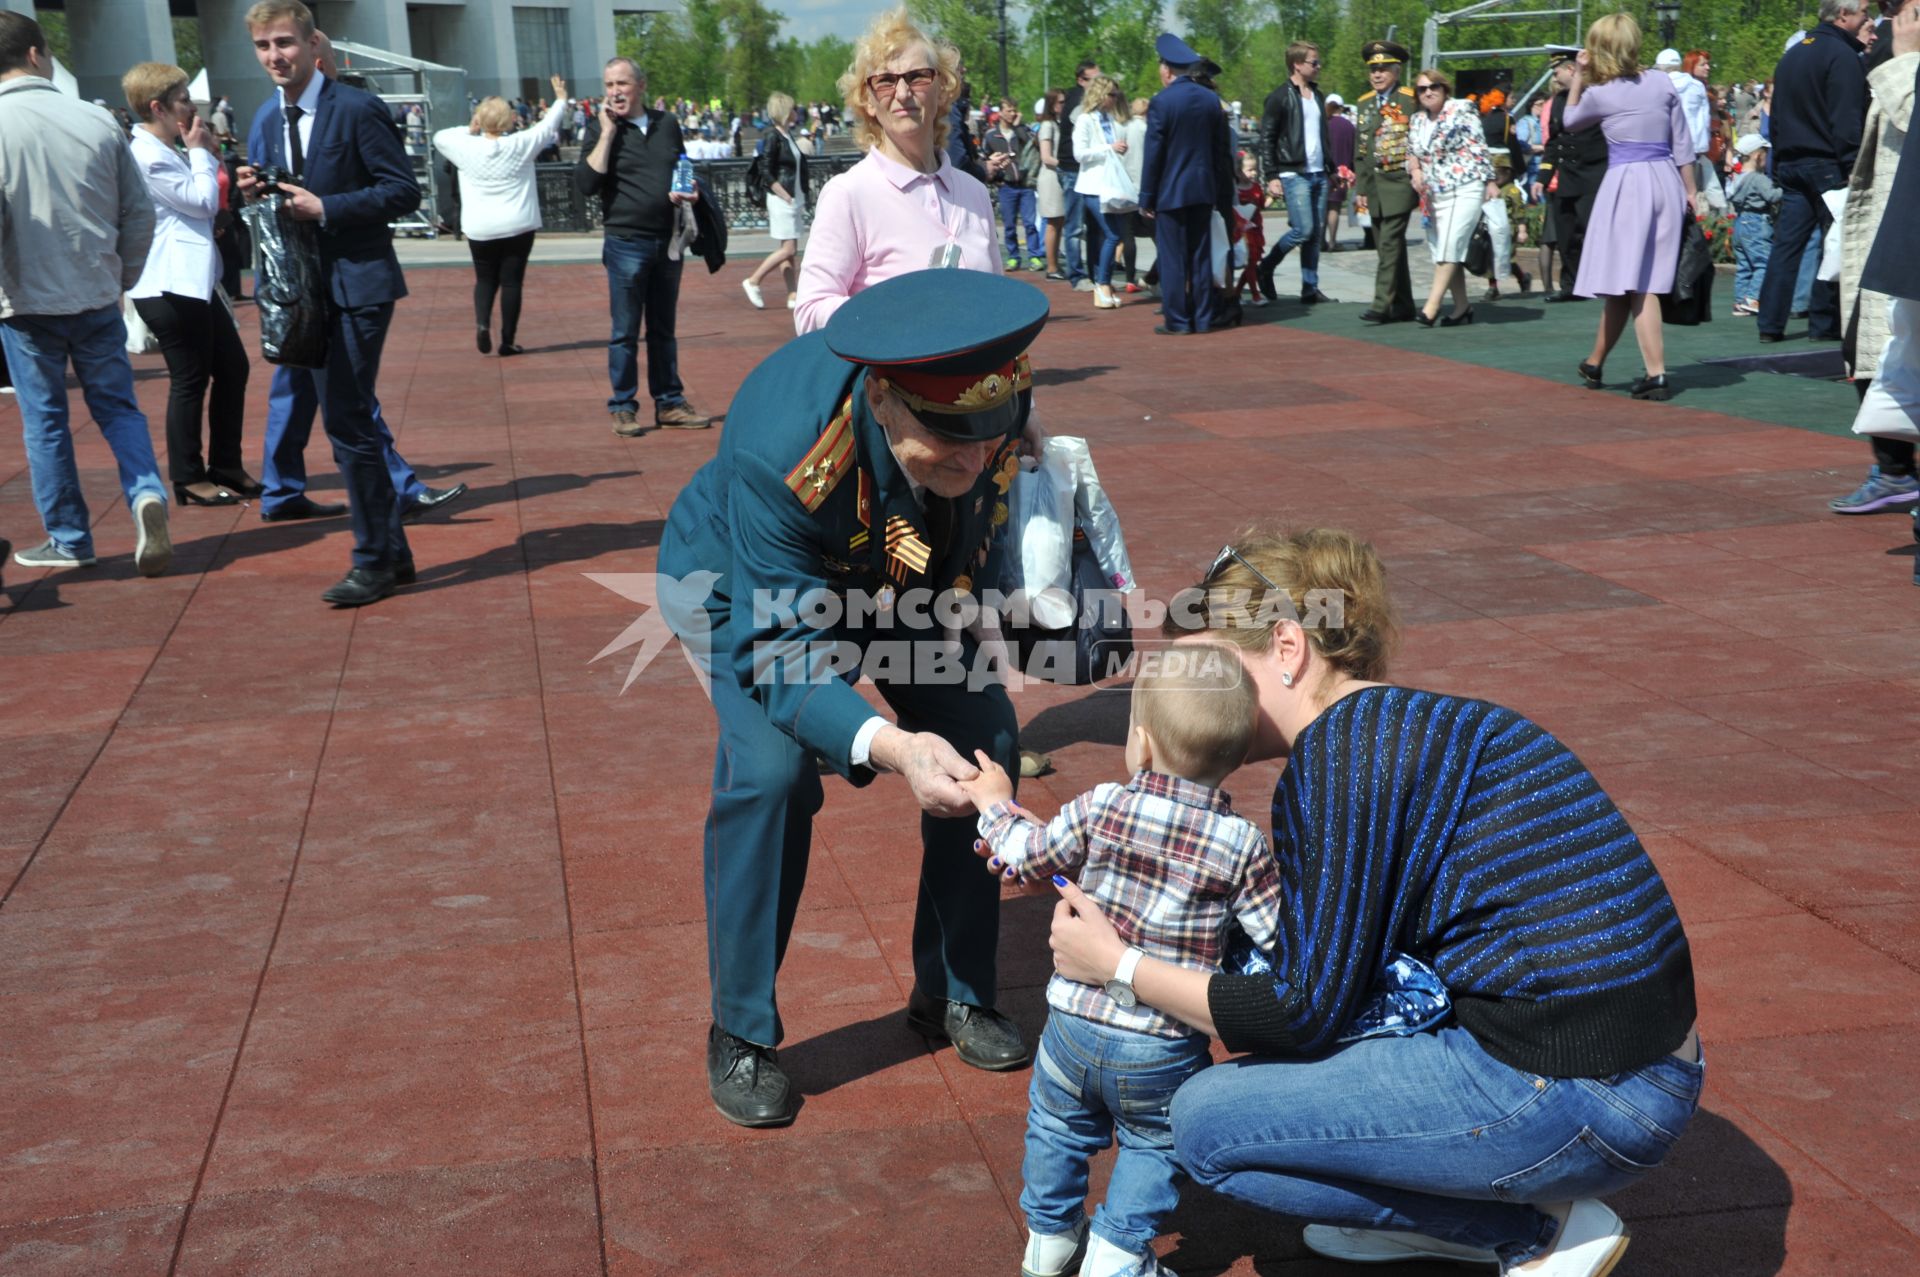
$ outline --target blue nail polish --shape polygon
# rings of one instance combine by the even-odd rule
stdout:
[[[1061,875],[1054,875],[1051,880],[1056,887],[1067,887],[1068,881]]]

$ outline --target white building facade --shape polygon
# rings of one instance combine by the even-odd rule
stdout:
[[[575,93],[597,94],[602,64],[615,53],[615,13],[658,11],[663,0],[642,0],[630,6],[599,0],[306,0],[320,26],[330,37],[466,70],[469,94],[536,99],[550,95],[548,76],[564,75]],[[185,17],[197,22],[212,94],[231,98],[241,134],[271,86],[255,61],[244,17],[253,0],[40,0],[0,0],[0,7],[34,16],[49,10],[65,11],[70,37],[71,66],[84,96],[121,106],[120,76],[140,61],[177,62],[172,20]]]

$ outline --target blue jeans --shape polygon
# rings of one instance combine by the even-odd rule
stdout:
[[[1734,295],[1735,302],[1751,302],[1757,300],[1765,275],[1770,255],[1773,235],[1773,222],[1770,214],[1754,210],[1743,210],[1736,214],[1733,227],[1735,264]]]
[[[1089,222],[1101,237],[1092,275],[1094,282],[1100,285],[1111,285],[1113,264],[1120,242],[1117,226],[1124,222],[1125,214],[1108,214],[1101,207],[1097,197],[1087,197],[1084,202]]]
[[[1172,1115],[1178,1161],[1197,1182],[1260,1209],[1336,1226],[1414,1231],[1497,1253],[1508,1265],[1527,1261],[1553,1242],[1556,1226],[1537,1205],[1616,1193],[1662,1162],[1697,1108],[1705,1066],[1668,1056],[1624,1074],[1598,1079],[1541,1077],[1502,1063],[1487,1054],[1469,1032],[1456,1026],[1406,1037],[1366,1039],[1322,1058],[1299,1060],[1244,1058],[1208,1069],[1186,1084],[1175,1098]]]
[[[1823,251],[1824,233],[1816,229],[1808,241],[1795,282],[1791,307],[1791,314],[1809,312],[1812,304],[1812,290],[1817,281],[1818,267]]]
[[[1208,1038],[1168,1039],[1102,1025],[1054,1010],[1050,1012],[1033,1064],[1021,1203],[1028,1227],[1035,1233],[1058,1234],[1076,1229],[1084,1213],[1089,1160],[1118,1137],[1119,1148],[1105,1199],[1096,1213],[1091,1228],[1108,1241],[1133,1254],[1145,1254],[1179,1199],[1168,1107],[1179,1087],[1209,1063]]]
[[[1318,287],[1317,273],[1326,208],[1327,182],[1323,172],[1304,175],[1294,174],[1281,176],[1289,226],[1287,232],[1277,240],[1260,264],[1262,269],[1270,271],[1296,246],[1300,248],[1301,290]]]
[[[998,201],[1004,229],[1004,256],[1011,258],[1043,256],[1043,249],[1037,223],[1037,193],[1034,189],[1001,185],[998,189]],[[1017,225],[1024,230],[1026,250],[1022,254],[1016,233]]]
[[[305,495],[307,479],[304,456],[319,403],[313,370],[277,365],[271,378],[261,480],[265,490],[259,500],[261,514],[268,514]],[[418,500],[428,489],[398,450],[376,396],[371,404],[371,416],[383,447],[386,467],[403,508]]]
[[[657,410],[686,402],[677,369],[676,312],[683,262],[668,258],[666,239],[605,235],[602,262],[608,274],[612,330],[607,351],[611,393],[608,412],[638,411],[638,344],[643,318],[646,328],[648,391]]]
[[[1075,283],[1088,277],[1084,252],[1085,212],[1088,200],[1077,193],[1078,170],[1058,170],[1058,176],[1065,197],[1065,217],[1061,235],[1065,251],[1065,268],[1069,281]]]
[[[0,321],[0,336],[18,402],[35,503],[49,538],[62,549],[84,558],[93,554],[89,512],[82,491],[70,427],[66,372],[70,360],[89,411],[116,459],[122,491],[130,507],[142,496],[166,497],[147,422],[136,401],[121,309],[114,305],[74,315],[16,315]]]

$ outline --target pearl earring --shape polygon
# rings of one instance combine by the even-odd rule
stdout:
[[[1280,675],[1283,686],[1291,687],[1293,683],[1293,675],[1289,672],[1284,672]]]

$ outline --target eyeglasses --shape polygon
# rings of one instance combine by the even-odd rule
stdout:
[[[889,99],[894,96],[899,85],[904,82],[910,91],[922,90],[932,84],[938,72],[932,67],[924,67],[901,72],[884,72],[868,77],[867,85],[877,98]]]
[[[1269,590],[1283,593],[1280,588],[1234,548],[1230,543],[1221,548],[1202,581],[1202,588],[1208,588],[1219,574],[1229,563],[1236,562],[1247,569]]]

